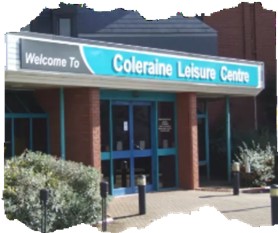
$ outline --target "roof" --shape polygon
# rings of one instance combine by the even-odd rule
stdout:
[[[127,10],[121,9],[116,9],[112,11],[106,12],[97,12],[87,8],[85,9],[80,9],[79,18],[79,33],[91,33],[104,35],[109,34],[153,34],[151,35],[160,34],[187,34],[196,35],[201,34],[212,35],[216,36],[217,32],[202,21],[196,17],[185,17],[180,14],[171,17],[167,19],[151,20],[147,20],[136,11]]]

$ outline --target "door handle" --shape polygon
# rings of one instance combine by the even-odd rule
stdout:
[[[134,143],[135,148],[141,150],[143,150],[140,146]]]

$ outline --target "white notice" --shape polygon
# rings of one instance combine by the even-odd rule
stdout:
[[[128,131],[128,122],[126,121],[124,121],[124,131]]]

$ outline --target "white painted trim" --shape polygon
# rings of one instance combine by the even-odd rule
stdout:
[[[170,81],[141,79],[122,77],[98,76],[66,73],[22,71],[21,69],[20,71],[6,71],[5,80],[7,86],[20,85],[24,86],[49,87],[92,87],[113,89],[132,90],[158,91],[173,92],[189,92],[204,93],[228,95],[256,96],[262,89],[247,88],[239,87],[231,87],[215,85],[205,85],[176,82]]]

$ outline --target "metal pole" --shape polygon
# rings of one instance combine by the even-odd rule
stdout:
[[[137,182],[138,186],[139,202],[139,214],[142,215],[146,214],[146,176],[144,175],[140,175],[138,178]]]
[[[231,180],[231,130],[230,113],[230,99],[228,95],[226,98],[226,135],[227,153],[227,172],[228,182],[232,181]]]
[[[64,108],[64,90],[61,86],[60,91],[60,139],[61,155],[62,160],[64,160],[66,159],[65,150],[65,125]]]
[[[47,224],[47,206],[46,206],[48,198],[49,192],[47,189],[41,189],[40,192],[40,199],[42,207],[42,211],[41,224],[41,231],[42,233],[46,233],[47,232],[46,228]]]
[[[272,225],[274,225],[278,224],[278,185],[274,184],[271,187],[270,195],[271,197],[271,213],[272,221]]]
[[[108,182],[104,181],[103,180],[100,184],[100,188],[102,200],[102,232],[107,231],[107,204],[108,188]]]
[[[232,167],[233,175],[233,195],[239,195],[240,183],[240,164],[238,162],[234,162]]]

